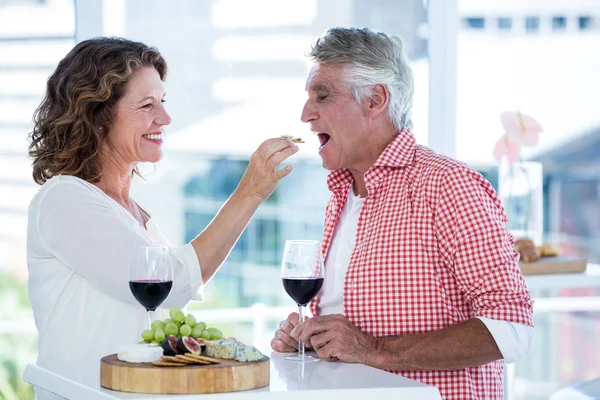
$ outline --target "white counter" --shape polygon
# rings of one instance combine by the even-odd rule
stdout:
[[[588,263],[584,273],[551,274],[535,275],[527,275],[525,278],[528,289],[532,290],[541,289],[557,289],[580,288],[585,288],[600,287],[600,265]]]
[[[279,353],[270,353],[271,365],[270,386],[260,389],[242,392],[205,395],[150,395],[119,392],[100,387],[99,368],[100,364],[99,360],[65,366],[59,370],[64,371],[61,376],[33,364],[27,366],[23,376],[23,380],[68,399],[104,400],[109,399],[202,399],[207,400],[233,398],[243,400],[265,399],[306,400],[328,400],[340,398],[347,400],[364,400],[366,395],[372,398],[402,398],[420,400],[441,400],[439,391],[434,387],[390,373],[358,364],[334,363],[323,361],[312,363],[301,363],[283,360],[283,355]]]

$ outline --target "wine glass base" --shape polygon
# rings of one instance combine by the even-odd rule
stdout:
[[[309,362],[317,362],[321,360],[322,359],[316,356],[309,355],[303,354],[305,355],[300,355],[288,356],[284,357],[284,360],[290,361]]]

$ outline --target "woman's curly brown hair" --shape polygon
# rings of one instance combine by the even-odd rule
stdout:
[[[164,82],[167,72],[167,64],[156,48],[121,38],[110,38],[102,37],[83,41],[75,46],[59,63],[56,69],[48,80],[45,98],[34,113],[34,127],[29,136],[30,143],[29,154],[33,159],[33,179],[40,185],[55,175],[69,175],[78,177],[92,183],[99,181],[102,173],[99,157],[102,145],[108,134],[115,115],[117,103],[125,93],[126,86],[133,72],[143,67],[154,67]]]

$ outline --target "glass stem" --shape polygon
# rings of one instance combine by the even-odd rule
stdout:
[[[154,317],[155,311],[153,310],[149,310],[147,311],[148,315],[148,321],[149,325],[148,329],[152,329],[151,326],[154,321]]]
[[[303,358],[305,353],[305,347],[303,342],[299,337],[298,342],[298,351],[299,357]],[[299,323],[302,323],[304,320],[304,316],[305,306],[303,305],[298,305],[299,317]]]

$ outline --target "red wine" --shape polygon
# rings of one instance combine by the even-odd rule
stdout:
[[[318,293],[323,285],[324,278],[320,277],[289,277],[285,278],[282,278],[284,289],[293,300],[299,305],[307,305]]]
[[[130,281],[129,285],[132,293],[138,302],[142,305],[149,311],[155,311],[158,306],[163,303],[169,294],[172,287],[173,281],[145,280],[137,280],[135,281]]]

